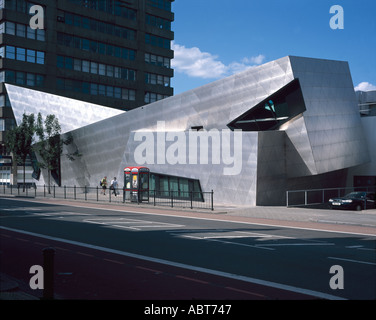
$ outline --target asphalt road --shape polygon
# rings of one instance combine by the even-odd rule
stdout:
[[[166,284],[166,296],[160,295],[161,299],[172,297],[176,299],[206,299],[210,297],[228,299],[278,299],[282,289],[287,299],[310,298],[333,299],[337,298],[370,300],[376,298],[376,236],[287,227],[271,226],[224,220],[218,215],[214,217],[183,217],[178,215],[148,214],[137,212],[125,212],[114,208],[100,209],[75,206],[62,206],[51,204],[5,199],[0,199],[2,242],[14,248],[33,248],[28,252],[18,257],[18,265],[30,264],[31,259],[42,246],[34,243],[50,245],[49,241],[53,241],[59,255],[75,252],[75,257],[67,257],[61,260],[65,263],[77,261],[74,265],[94,265],[90,259],[96,258],[101,264],[94,268],[85,267],[73,272],[67,267],[58,270],[67,283],[78,283],[72,275],[82,274],[80,282],[86,271],[87,279],[91,279],[101,270],[107,270],[109,265],[130,266],[138,272],[130,279],[138,279],[140,273],[161,282],[150,286],[150,294],[143,297],[153,297],[153,290]],[[330,283],[337,274],[329,273],[332,265],[339,265],[344,272],[341,278],[344,289],[332,289]],[[95,298],[92,294],[99,294],[106,285],[98,281],[91,283],[91,289],[86,290],[88,299]],[[129,282],[123,284],[120,270],[108,272],[112,275],[111,283],[121,283],[120,287],[129,287]],[[23,230],[16,242],[11,234],[12,230]],[[144,285],[138,295],[133,296],[139,300],[145,292]],[[176,291],[176,288],[184,288],[188,285],[194,285],[193,289]],[[61,293],[78,292],[70,289],[68,284]],[[116,259],[104,256],[115,253]],[[138,259],[131,263],[126,259]],[[37,241],[35,236],[45,238]],[[120,292],[113,289],[114,295]],[[86,262],[79,262],[84,257]],[[266,288],[274,288],[269,292]]]

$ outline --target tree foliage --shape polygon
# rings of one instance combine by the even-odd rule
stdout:
[[[39,154],[38,167],[48,170],[48,185],[51,186],[51,172],[55,170],[59,172],[60,164],[60,158],[63,152],[63,145],[68,145],[73,143],[73,136],[70,134],[66,135],[66,139],[62,139],[61,134],[61,127],[57,117],[52,114],[46,116],[45,120],[43,120],[42,116],[39,112],[36,120],[34,114],[26,115],[24,113],[22,122],[20,125],[12,129],[7,132],[5,144],[7,149],[13,153],[13,157],[15,162],[23,164],[24,170],[24,187],[25,185],[25,169],[27,157],[34,151]],[[72,161],[81,156],[77,149],[75,152],[65,154],[71,162]],[[35,144],[35,138],[37,138],[37,142]]]
[[[6,135],[5,142],[6,148],[13,154],[13,158],[16,163],[23,165],[23,185],[25,189],[26,173],[25,175],[27,157],[31,155],[33,142],[34,142],[35,124],[35,118],[34,114],[28,115],[24,112],[21,124],[8,131]]]
[[[58,171],[60,164],[60,158],[63,152],[63,145],[67,145],[73,143],[73,138],[71,134],[68,134],[66,139],[62,139],[61,134],[61,127],[59,123],[58,118],[54,114],[47,115],[44,122],[40,113],[38,113],[35,130],[37,136],[39,141],[35,146],[36,151],[38,152],[42,161],[38,162],[40,167],[48,170],[48,185],[51,186],[51,172],[54,170]],[[70,161],[74,161],[76,157],[80,157],[81,155],[77,150],[73,153],[67,153],[66,155]]]

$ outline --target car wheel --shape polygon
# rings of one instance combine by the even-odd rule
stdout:
[[[361,211],[362,209],[361,205],[357,205],[355,209],[357,210],[355,211]]]

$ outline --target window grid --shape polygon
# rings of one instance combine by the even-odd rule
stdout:
[[[136,91],[132,89],[122,88],[118,87],[94,83],[84,82],[76,80],[59,78],[56,80],[57,88],[61,90],[71,91],[100,96],[121,99],[131,101],[136,101]]]
[[[69,57],[61,56],[57,56],[57,67],[72,70],[90,73],[94,74],[98,74],[104,76],[132,81],[136,81],[136,71],[132,69],[123,68],[111,65],[108,65],[86,60],[76,59]]]
[[[27,49],[19,47],[10,46],[0,47],[0,56],[3,58],[27,62],[40,64],[44,64],[45,62],[45,53],[41,51],[31,50],[33,49]]]
[[[64,16],[64,20],[65,24],[72,25],[78,27],[87,29],[103,33],[120,37],[126,39],[134,41],[136,38],[136,31],[134,30],[119,26],[103,22],[98,20],[92,19],[75,14],[67,12],[63,12]]]
[[[31,29],[29,25],[19,24],[21,23],[16,23],[9,21],[7,21],[0,24],[0,34],[3,33],[16,36],[19,37],[30,39],[41,41],[45,41],[45,30],[43,29]]]
[[[58,32],[57,35],[57,41],[59,45],[68,46],[66,47],[76,48],[84,50],[108,55],[133,61],[135,58],[136,53],[134,50],[126,48],[98,42],[94,40],[90,40],[67,34]]]

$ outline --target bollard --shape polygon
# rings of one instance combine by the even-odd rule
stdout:
[[[48,300],[53,300],[54,298],[54,260],[55,250],[52,248],[45,248],[44,250],[43,248],[44,276],[44,284],[43,299]]]

